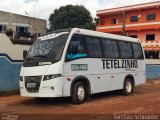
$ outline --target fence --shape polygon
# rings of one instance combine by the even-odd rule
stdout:
[[[19,74],[20,70],[23,60],[23,50],[28,50],[30,46],[24,45],[17,45],[13,44],[10,40],[5,34],[1,33],[0,34],[0,92],[7,91],[11,91],[18,90],[19,88],[18,79],[19,81]]]
[[[146,76],[147,80],[151,80],[160,79],[160,65],[146,65]]]

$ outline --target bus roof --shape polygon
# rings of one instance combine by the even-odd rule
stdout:
[[[62,29],[49,32],[42,35],[41,37],[54,33],[65,32],[69,32],[70,33],[71,32],[73,28],[69,28],[67,29]]]
[[[107,33],[99,32],[85,29],[77,28],[69,28],[67,29],[62,29],[50,32],[47,33],[42,35],[41,37],[54,33],[64,32],[68,32],[74,34],[74,33],[79,34],[81,34],[91,36],[98,37],[107,38],[119,40],[125,41],[136,42],[140,42],[140,40],[136,38],[133,38],[124,36],[118,35]]]
[[[140,40],[136,38],[133,38],[125,36],[118,35],[107,33],[100,32],[89,30],[77,28],[73,28],[71,32],[79,34],[87,35],[97,37],[107,38],[119,40],[125,41],[136,42],[140,42]]]

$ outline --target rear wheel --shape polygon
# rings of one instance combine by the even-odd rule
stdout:
[[[87,98],[87,91],[86,87],[83,82],[76,82],[73,87],[72,92],[72,94],[71,99],[74,104],[81,104],[85,102]]]
[[[134,90],[134,86],[132,80],[127,78],[124,82],[124,85],[122,90],[121,91],[123,95],[128,95],[132,94]]]

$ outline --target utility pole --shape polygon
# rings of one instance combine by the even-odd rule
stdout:
[[[127,36],[126,29],[125,31],[126,27],[126,22],[125,15],[126,17],[125,12],[123,9],[122,16],[122,32],[124,36]]]

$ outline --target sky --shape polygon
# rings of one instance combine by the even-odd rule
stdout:
[[[119,7],[123,6],[136,4],[149,2],[160,1],[160,0],[0,0],[0,10],[3,11],[19,14],[43,19],[48,20],[51,13],[53,13],[54,10],[59,8],[61,6],[68,5],[66,4],[79,5],[84,5],[91,13],[92,17],[96,17],[96,11],[98,10],[112,8]]]

